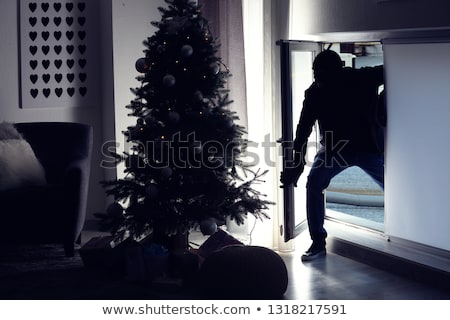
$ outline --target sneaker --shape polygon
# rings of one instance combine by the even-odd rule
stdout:
[[[317,244],[313,243],[309,249],[301,256],[302,261],[309,261],[314,260],[318,258],[326,255],[326,249],[324,244]]]

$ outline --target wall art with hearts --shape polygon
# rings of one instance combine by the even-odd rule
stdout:
[[[96,86],[98,73],[98,58],[96,58],[96,36],[91,36],[93,19],[89,1],[40,1],[20,0],[20,7],[21,98],[21,108],[71,107],[92,106],[98,95]]]

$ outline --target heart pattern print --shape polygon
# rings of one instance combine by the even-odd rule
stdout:
[[[20,0],[21,50],[21,104],[23,108],[63,107],[86,106],[92,104],[93,95],[92,84],[94,65],[92,41],[89,31],[90,15],[89,1],[50,1]]]

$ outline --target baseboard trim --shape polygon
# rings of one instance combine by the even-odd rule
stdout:
[[[402,276],[412,280],[427,284],[437,288],[449,290],[450,286],[450,253],[447,251],[422,245],[402,239],[389,239],[379,234],[349,226],[340,226],[336,223],[328,223],[328,230],[331,235],[328,239],[328,250],[334,253],[388,272]]]

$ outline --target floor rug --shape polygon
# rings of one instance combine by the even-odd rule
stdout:
[[[184,299],[183,292],[169,292],[159,291],[144,283],[131,282],[124,277],[97,270],[89,269],[84,266],[81,258],[77,250],[74,257],[65,257],[63,247],[56,245],[22,246],[2,246],[0,248],[0,300],[40,300],[44,299],[57,300],[90,300],[94,299],[113,300]]]

